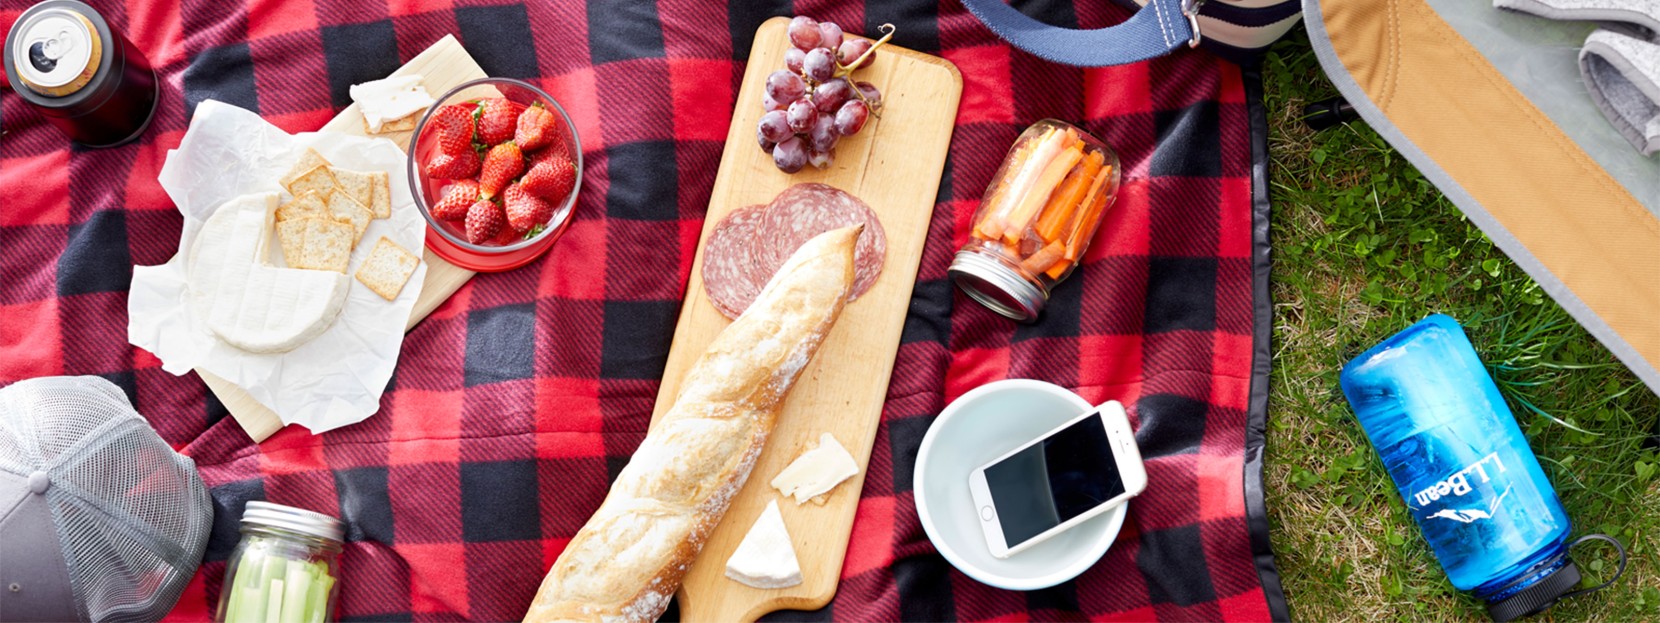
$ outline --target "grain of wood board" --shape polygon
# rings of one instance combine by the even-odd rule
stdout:
[[[424,88],[436,98],[463,82],[486,77],[485,73],[452,35],[446,35],[390,75],[422,74]],[[199,369],[197,373],[235,419],[256,443],[265,440],[282,428],[283,424],[275,413],[258,402],[234,383]],[[406,327],[406,331],[416,325],[470,279],[476,273],[451,264],[423,248],[423,260],[428,266],[421,293],[417,299]],[[319,131],[365,136],[369,134],[355,102],[322,127]],[[412,132],[395,132],[376,135],[388,138],[406,149]],[[480,95],[493,95],[493,89],[486,88]]]
[[[838,142],[832,167],[821,171],[810,167],[792,175],[779,171],[754,140],[765,76],[784,65],[787,18],[775,18],[762,25],[756,35],[703,228],[703,241],[723,216],[740,207],[766,203],[791,184],[822,181],[864,199],[878,215],[888,237],[888,256],[876,286],[849,305],[786,401],[776,427],[749,478],[686,577],[680,595],[680,614],[685,621],[749,621],[777,609],[820,609],[835,595],[860,497],[865,470],[874,443],[961,96],[962,79],[954,65],[940,58],[884,45],[872,66],[857,70],[856,79],[873,83],[884,95],[882,118],[872,117],[863,132]],[[725,562],[768,503],[777,499],[801,566],[804,582],[792,588],[761,591],[724,577]],[[700,276],[705,250],[701,246],[693,266],[654,411],[654,421],[671,406],[687,370],[729,321],[710,304]],[[781,498],[768,482],[823,433],[830,431],[861,465],[861,473],[833,490],[823,506]]]

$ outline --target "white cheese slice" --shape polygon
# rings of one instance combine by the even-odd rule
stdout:
[[[859,467],[847,450],[829,433],[822,433],[817,447],[801,454],[769,483],[786,496],[794,497],[798,505],[830,491],[840,483],[859,473]]]
[[[431,106],[435,101],[422,85],[422,76],[417,74],[391,77],[349,86],[349,95],[358,105],[370,132],[379,132],[385,122],[402,118]]]
[[[214,212],[199,231],[189,256],[188,281],[198,321],[227,344],[255,353],[287,352],[324,332],[333,322],[343,306],[349,286],[348,276],[337,272],[274,267],[265,263],[277,194],[273,193],[246,195],[233,199]]]
[[[752,587],[763,589],[777,589],[798,585],[803,581],[798,561],[776,500],[772,500],[727,561],[725,573],[727,577]]]

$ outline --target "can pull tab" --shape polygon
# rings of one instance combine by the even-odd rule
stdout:
[[[33,42],[29,48],[30,63],[38,71],[49,73],[55,69],[59,60],[63,58],[75,46],[71,31],[61,30],[53,36]]]

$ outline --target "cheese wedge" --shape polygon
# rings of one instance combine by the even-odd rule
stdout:
[[[424,79],[419,75],[403,75],[349,86],[349,95],[358,105],[370,133],[379,133],[386,122],[409,116],[432,105],[434,100],[422,85]]]
[[[336,272],[275,267],[266,263],[277,197],[275,193],[243,195],[220,206],[201,228],[191,249],[187,265],[189,287],[198,321],[227,344],[254,353],[287,352],[324,332],[334,321],[344,304],[349,286],[349,276]]]
[[[769,483],[783,495],[793,497],[798,505],[811,498],[821,505],[825,502],[822,496],[847,479],[859,473],[859,467],[847,450],[829,433],[822,433],[817,447],[802,453]]]
[[[776,500],[772,500],[745,536],[727,562],[725,572],[727,577],[749,586],[762,589],[780,589],[801,584],[803,580],[798,561]]]

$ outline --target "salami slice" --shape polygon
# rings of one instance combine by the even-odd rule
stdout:
[[[766,211],[766,205],[755,205],[733,211],[718,223],[706,242],[702,273],[703,284],[712,303],[725,316],[735,319],[755,300],[768,276],[758,276],[758,271],[752,266],[754,255],[752,247],[756,246],[756,233]]]
[[[882,270],[886,252],[885,232],[876,214],[862,201],[850,194],[825,184],[804,183],[792,186],[778,195],[764,213],[757,233],[757,243],[753,246],[754,266],[764,275],[763,284],[800,246],[821,233],[858,224],[866,225],[855,249],[855,279],[850,299],[860,296],[874,285]]]

